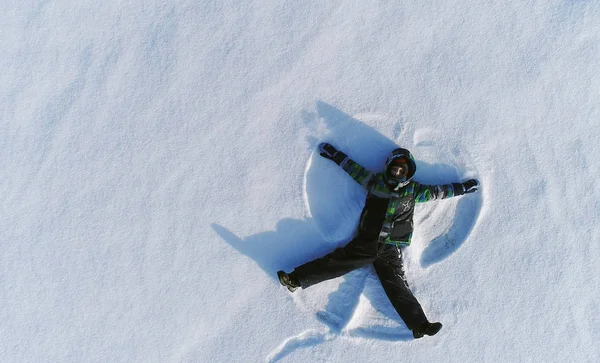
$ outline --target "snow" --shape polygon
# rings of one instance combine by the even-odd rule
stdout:
[[[534,362],[600,362],[600,188],[595,182],[600,176],[600,3],[595,1],[368,1],[304,2],[258,1],[92,2],[2,1],[0,80],[0,352],[3,362]],[[418,162],[417,181],[442,184],[476,177],[482,181],[481,193],[418,206],[414,241],[404,252],[407,279],[429,318],[445,325],[437,336],[414,340],[391,306],[370,266],[290,295],[276,280],[275,271],[290,269],[345,244],[353,235],[366,193],[340,169],[314,152],[320,141],[329,141],[366,167],[379,172],[388,153],[397,145],[411,149]]]

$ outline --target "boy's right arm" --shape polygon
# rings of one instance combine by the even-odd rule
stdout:
[[[320,155],[335,162],[337,164],[341,166],[343,170],[347,173],[359,184],[366,188],[374,173],[372,173],[351,159],[344,153],[338,150],[329,143],[322,143],[319,145]]]

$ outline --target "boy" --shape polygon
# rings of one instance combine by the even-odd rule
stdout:
[[[395,309],[413,334],[415,339],[428,335],[435,335],[443,326],[440,322],[430,323],[426,317],[420,304],[410,290],[404,274],[401,248],[410,245],[413,232],[413,217],[415,204],[476,192],[480,184],[475,178],[464,182],[442,185],[424,185],[412,180],[416,170],[415,160],[408,150],[401,148],[395,149],[386,161],[385,170],[380,173],[370,172],[328,143],[319,144],[320,155],[335,162],[357,182],[368,190],[368,195],[362,212],[356,237],[345,246],[337,249],[323,257],[296,267],[292,273],[288,274],[283,271],[277,273],[281,284],[287,287],[291,293],[300,287],[305,288],[323,281],[338,277],[368,264],[372,263],[386,293]]]

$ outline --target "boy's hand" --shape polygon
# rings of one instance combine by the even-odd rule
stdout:
[[[320,155],[335,162],[335,163],[339,165],[346,159],[347,155],[344,153],[336,149],[335,147],[328,143],[320,143],[319,146]]]
[[[326,158],[333,160],[333,159],[338,151],[335,147],[328,143],[320,143],[319,146],[320,155]]]
[[[465,194],[470,193],[472,193],[478,191],[480,184],[478,180],[476,179],[471,179],[462,183],[465,191]]]

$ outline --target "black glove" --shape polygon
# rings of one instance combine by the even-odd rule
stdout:
[[[320,155],[335,162],[339,165],[347,158],[346,154],[342,152],[337,150],[335,147],[328,143],[320,143],[319,146]]]
[[[468,193],[472,193],[478,191],[480,184],[478,180],[476,179],[471,179],[462,183],[464,189],[464,193],[466,194]]]

